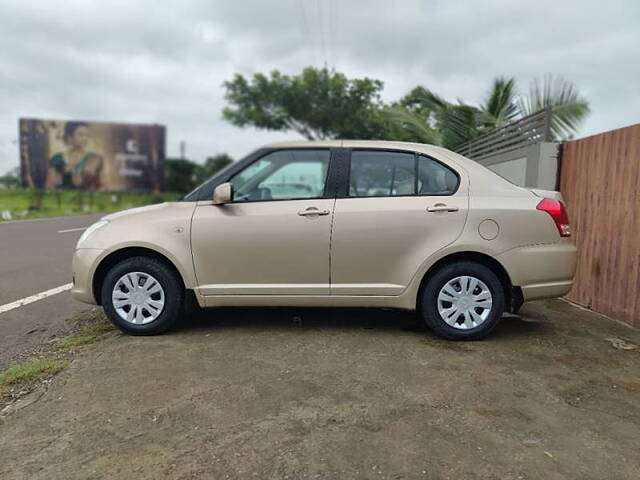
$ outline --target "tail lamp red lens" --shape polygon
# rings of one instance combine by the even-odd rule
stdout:
[[[572,235],[567,212],[563,203],[557,200],[549,198],[544,198],[537,206],[536,208],[547,213],[552,217],[561,237],[569,237]]]

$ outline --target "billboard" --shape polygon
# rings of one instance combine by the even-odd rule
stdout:
[[[35,119],[19,119],[19,131],[22,185],[27,188],[46,189],[67,189],[103,191],[161,191],[163,182],[165,147],[165,126],[154,125]]]

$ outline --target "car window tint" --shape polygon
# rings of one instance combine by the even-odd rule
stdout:
[[[454,172],[444,165],[428,157],[418,156],[419,195],[450,195],[454,193],[458,184],[458,177]]]
[[[329,150],[322,150],[283,150],[270,153],[263,157],[232,177],[230,181],[234,187],[234,201],[284,200],[323,197],[330,155]]]
[[[352,151],[349,184],[349,196],[364,197],[410,195],[415,194],[415,159],[413,154],[407,153],[376,151]]]

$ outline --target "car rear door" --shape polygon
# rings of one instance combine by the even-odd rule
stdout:
[[[422,263],[433,254],[456,240],[464,228],[468,207],[468,194],[466,174],[455,170],[438,160],[412,152],[395,150],[353,149],[345,166],[344,183],[336,200],[331,245],[331,295],[399,295],[407,286]]]

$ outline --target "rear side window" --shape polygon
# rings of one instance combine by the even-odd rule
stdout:
[[[452,195],[457,190],[458,182],[458,176],[450,169],[444,165],[430,158],[420,155],[418,157],[418,195]]]
[[[457,190],[458,182],[458,176],[446,166],[428,157],[411,153],[382,151],[352,151],[349,181],[349,197],[356,197],[397,196],[420,195],[451,195]]]
[[[364,197],[410,195],[415,194],[415,158],[413,154],[406,153],[375,151],[353,151],[351,157],[349,196]]]

